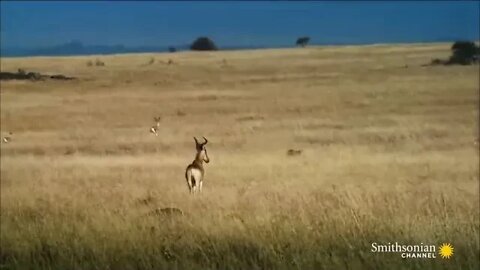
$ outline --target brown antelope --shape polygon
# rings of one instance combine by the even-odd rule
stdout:
[[[150,129],[150,133],[155,134],[155,136],[158,136],[158,132],[159,130],[161,117],[154,117],[154,121],[156,122],[156,125],[151,127]]]
[[[196,148],[197,153],[196,154],[195,159],[191,164],[187,166],[185,174],[186,180],[191,194],[195,194],[197,191],[201,192],[202,190],[203,179],[205,172],[203,165],[203,162],[209,163],[209,159],[205,145],[209,142],[205,137],[202,138],[206,141],[203,143],[199,143],[197,139],[194,137]]]

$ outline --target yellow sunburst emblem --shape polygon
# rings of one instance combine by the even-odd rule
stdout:
[[[450,258],[453,254],[454,253],[454,249],[452,245],[449,243],[445,243],[441,245],[439,249],[439,253],[442,258],[446,259]]]

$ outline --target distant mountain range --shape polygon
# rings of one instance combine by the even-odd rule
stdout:
[[[61,56],[84,55],[109,54],[134,53],[149,52],[167,52],[170,47],[160,46],[150,46],[128,47],[121,45],[85,45],[79,41],[73,41],[60,45],[50,47],[36,48],[1,48],[1,56],[6,57],[35,56]],[[189,48],[186,44],[182,46],[174,46],[176,50],[185,50]]]
[[[19,47],[1,48],[0,52],[2,57],[14,57],[37,56],[62,56],[85,55],[105,55],[112,54],[135,53],[143,53],[168,52],[171,46],[177,51],[182,51],[189,50],[190,45],[164,46],[145,46],[129,47],[122,45],[85,45],[79,41],[72,41],[61,45],[39,48],[21,48]],[[224,50],[254,49],[265,48],[258,46],[257,47],[251,46],[231,46],[221,48]]]
[[[168,52],[170,47],[174,47],[176,51],[182,51],[189,50],[190,45],[162,46],[145,46],[129,47],[122,45],[85,45],[79,41],[72,41],[67,43],[55,46],[39,48],[28,48],[12,47],[8,48],[1,47],[0,52],[2,57],[14,57],[37,56],[63,56],[86,55],[105,55],[112,54],[135,53],[143,53]],[[276,48],[294,47],[294,43],[290,46],[221,46],[220,50],[240,50],[253,49]],[[368,44],[370,43],[354,42],[335,42],[327,43],[317,43],[314,45],[361,45]],[[452,42],[455,40],[460,40],[462,39],[448,38],[438,38],[424,42]]]

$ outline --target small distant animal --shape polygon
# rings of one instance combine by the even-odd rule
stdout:
[[[158,117],[154,117],[154,121],[156,122],[156,125],[152,126],[150,129],[150,133],[155,134],[153,135],[158,136],[158,132],[159,130],[161,117],[159,115]]]
[[[182,117],[186,115],[186,113],[185,112],[181,110],[177,110],[177,114],[176,112],[177,116],[178,116]]]
[[[172,59],[169,59],[167,63],[169,65],[170,65],[174,63]]]
[[[289,149],[287,152],[288,157],[289,156],[293,156],[300,155],[302,152],[302,150]]]
[[[197,152],[194,160],[191,164],[187,166],[185,174],[186,179],[189,190],[191,194],[195,194],[202,191],[203,180],[205,172],[203,162],[208,163],[210,162],[207,152],[206,145],[209,141],[203,136],[204,141],[203,143],[199,143],[195,136],[194,138]]]
[[[11,136],[6,136],[2,138],[2,142],[5,143],[9,143],[12,139],[12,137],[10,137],[14,134],[11,132],[9,132],[9,135]]]

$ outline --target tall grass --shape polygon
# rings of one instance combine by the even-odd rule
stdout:
[[[268,50],[251,52],[181,53],[174,55],[155,55],[155,60],[173,56],[178,64],[167,69],[142,65],[146,55],[106,56],[107,68],[93,71],[84,65],[89,57],[2,59],[2,68],[16,70],[19,66],[34,70],[60,72],[81,78],[74,82],[1,82],[1,131],[14,131],[13,142],[1,146],[1,174],[0,265],[6,269],[476,269],[479,265],[479,217],[478,146],[473,143],[478,137],[478,67],[420,67],[432,58],[448,55],[450,49],[444,45],[417,45],[338,48],[307,48],[303,50]],[[433,244],[451,243],[455,249],[452,259],[402,259],[399,253],[373,253],[370,246],[374,243]],[[208,151],[211,162],[207,164],[203,195],[190,197],[184,177],[184,169],[195,155],[193,136],[206,136],[209,140]],[[152,117],[161,114],[160,137],[148,133]],[[163,214],[156,210],[169,207],[181,209],[183,214]],[[218,66],[218,59],[228,59],[229,70]],[[288,156],[287,149],[303,149],[300,155]],[[406,58],[410,68],[404,69]]]

